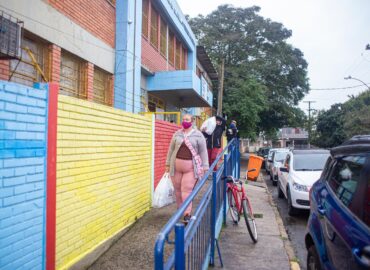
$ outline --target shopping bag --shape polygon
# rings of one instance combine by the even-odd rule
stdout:
[[[174,189],[169,173],[165,173],[161,179],[155,190],[153,198],[153,207],[158,208],[171,204],[175,201],[175,193]]]
[[[211,117],[206,120],[205,120],[201,126],[201,131],[203,131],[207,133],[209,135],[211,135],[215,129],[216,127],[216,117]]]

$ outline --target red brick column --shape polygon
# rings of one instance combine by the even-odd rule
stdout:
[[[10,75],[10,61],[8,60],[1,60],[0,63],[0,80],[8,80]]]
[[[87,96],[87,100],[92,101],[93,101],[93,82],[94,70],[94,66],[92,63],[88,62],[85,67],[86,75],[86,86]]]
[[[49,45],[50,55],[50,71],[49,80],[50,82],[59,83],[60,81],[60,75],[61,55],[61,48],[54,44],[50,44],[52,45]]]

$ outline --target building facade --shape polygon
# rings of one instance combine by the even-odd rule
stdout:
[[[217,79],[217,73],[208,76],[207,71],[214,68],[207,65],[211,62],[205,60],[203,47],[201,60],[197,49],[197,41],[176,1],[172,0],[131,0],[127,1],[103,0],[86,1],[78,0],[59,1],[55,0],[1,0],[0,9],[21,21],[23,25],[22,42],[22,59],[0,60],[0,79],[32,86],[34,82],[55,82],[60,84],[60,93],[136,113],[146,111],[158,112],[169,111],[179,111],[183,108],[196,107],[211,107],[213,98],[212,80]],[[42,72],[37,71],[35,61]],[[29,50],[35,58],[33,62]]]

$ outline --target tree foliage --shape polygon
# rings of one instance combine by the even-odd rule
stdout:
[[[370,134],[370,91],[367,91],[356,97],[353,97],[348,101],[342,104],[333,104],[329,110],[320,112],[316,121],[316,128],[315,137],[313,143],[321,147],[333,147],[339,145],[348,139],[355,135],[359,135]]]
[[[200,15],[188,20],[201,45],[205,46],[210,56],[216,64],[220,63],[221,59],[225,59],[224,107],[229,116],[237,119],[243,126],[239,125],[242,131],[249,136],[260,131],[271,132],[281,127],[298,121],[302,123],[303,112],[296,107],[298,103],[308,91],[307,64],[300,50],[287,43],[287,39],[293,34],[280,23],[274,22],[259,15],[260,8],[256,6],[245,8],[238,8],[228,5],[222,5],[207,16]],[[239,104],[243,101],[249,104],[241,107],[235,106],[236,98]]]

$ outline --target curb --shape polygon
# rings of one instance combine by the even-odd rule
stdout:
[[[289,261],[291,270],[299,270],[301,269],[298,263],[297,264],[295,253],[284,226],[283,221],[278,210],[276,205],[273,200],[272,196],[264,180],[261,176],[263,174],[259,174],[258,179],[265,187],[269,202],[274,211],[276,220],[278,224],[279,229],[281,238],[282,238],[284,245],[284,247],[288,256]]]

